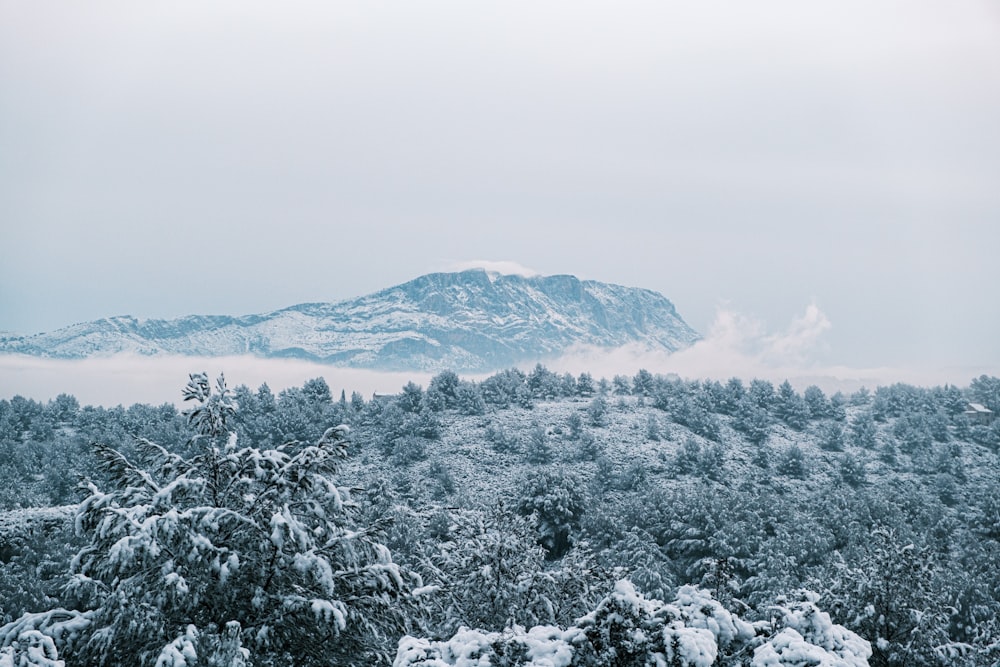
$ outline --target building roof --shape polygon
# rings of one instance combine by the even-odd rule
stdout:
[[[968,403],[969,408],[964,412],[968,413],[972,413],[991,414],[993,411],[978,403]]]

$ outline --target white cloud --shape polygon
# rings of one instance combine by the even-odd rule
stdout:
[[[825,345],[824,335],[833,325],[816,304],[812,303],[782,331],[769,333],[761,320],[728,309],[720,308],[707,336],[690,347],[672,354],[637,346],[627,346],[611,350],[589,347],[579,347],[546,365],[559,372],[589,372],[595,375],[610,377],[616,374],[632,375],[642,367],[654,373],[676,374],[684,378],[725,380],[732,377],[748,380],[758,378],[779,382],[787,379],[799,389],[815,383],[826,391],[852,391],[864,386],[871,387],[899,382],[928,386],[949,383],[965,386],[972,378],[984,373],[996,375],[999,369],[963,367],[856,367],[820,363],[816,358]]]
[[[147,357],[130,355],[74,360],[45,359],[18,355],[0,355],[0,398],[10,398],[16,394],[44,402],[62,393],[73,394],[83,404],[111,406],[144,403],[156,404],[181,402],[181,390],[187,381],[189,372],[207,372],[212,378],[223,372],[230,387],[246,385],[254,389],[266,382],[274,393],[289,387],[300,386],[308,379],[324,377],[335,397],[344,389],[348,395],[357,390],[367,399],[374,392],[396,392],[410,380],[426,386],[432,375],[427,373],[402,373],[340,368],[298,360],[261,359],[248,356],[207,358],[168,356]]]
[[[490,272],[506,275],[518,275],[526,277],[530,277],[540,275],[538,271],[527,267],[517,262],[509,260],[468,260],[456,262],[450,265],[449,270],[454,271],[462,271],[480,268]]]

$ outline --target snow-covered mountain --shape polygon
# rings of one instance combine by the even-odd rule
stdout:
[[[700,336],[681,319],[672,303],[661,294],[648,290],[583,280],[567,275],[528,277],[490,273],[478,270],[429,274],[370,295],[334,303],[301,304],[267,314],[242,316],[191,316],[173,320],[140,320],[130,317],[113,317],[36,335],[0,337],[0,352],[63,358],[79,358],[128,352],[146,355],[168,354],[211,356],[250,354],[263,357],[291,357],[351,367],[429,371],[450,368],[460,372],[482,372],[555,357],[578,344],[608,348],[634,344],[672,352],[692,344]]]

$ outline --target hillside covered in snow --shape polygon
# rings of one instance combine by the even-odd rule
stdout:
[[[392,397],[334,396],[321,378],[274,395],[267,387],[210,390],[206,379],[186,393],[201,403],[181,414],[172,406],[82,407],[66,394],[46,404],[17,397],[0,403],[0,528],[0,642],[0,651],[93,659],[114,655],[178,666],[206,655],[250,656],[280,664],[374,664],[383,659],[402,667],[480,664],[586,667],[610,664],[676,664],[692,666],[968,667],[998,664],[1000,648],[1000,485],[1000,380],[982,375],[965,388],[896,385],[842,395],[762,381],[696,382],[641,372],[609,379],[556,374],[539,365],[529,373],[509,369],[476,383],[442,371],[425,388],[410,382]],[[106,646],[100,637],[129,638]]]

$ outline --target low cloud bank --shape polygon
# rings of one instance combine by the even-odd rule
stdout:
[[[854,367],[819,363],[814,360],[825,347],[823,336],[833,325],[815,304],[811,304],[781,332],[769,332],[760,320],[721,308],[706,337],[689,348],[672,354],[631,345],[612,350],[580,346],[557,359],[542,361],[551,370],[576,374],[588,372],[596,377],[631,376],[641,369],[695,379],[762,378],[776,383],[788,379],[800,390],[814,383],[829,393],[901,382],[925,386],[948,383],[964,386],[980,374],[1000,375],[1000,369],[963,367],[935,368]],[[0,355],[0,399],[20,395],[45,402],[63,392],[76,396],[82,404],[113,406],[119,404],[181,402],[180,392],[191,372],[207,372],[213,377],[224,371],[230,387],[242,384],[255,388],[266,382],[275,393],[317,377],[324,378],[334,393],[358,391],[368,399],[373,392],[397,392],[410,380],[426,387],[433,373],[389,372],[340,368],[298,360],[263,359],[246,356],[207,358],[168,356],[145,357],[129,355],[79,360],[55,360],[16,355]],[[472,380],[485,376],[464,376]],[[533,364],[522,369],[529,372]]]
[[[746,380],[757,378],[778,382],[789,380],[799,391],[814,383],[828,392],[850,392],[865,386],[870,388],[900,382],[924,386],[946,384],[967,385],[971,379],[985,373],[996,376],[1000,370],[993,368],[954,366],[945,368],[859,367],[816,362],[816,357],[826,350],[824,335],[833,325],[816,304],[809,304],[801,316],[794,318],[785,331],[769,332],[760,320],[726,309],[719,309],[707,336],[690,347],[672,354],[637,346],[627,346],[611,350],[589,347],[577,347],[565,355],[546,364],[553,370],[572,373],[589,372],[596,376],[631,375],[642,367],[654,373],[673,374],[686,378],[727,380],[733,376]]]
[[[398,392],[409,380],[425,386],[433,375],[426,373],[400,373],[341,368],[298,360],[264,359],[247,356],[205,358],[199,357],[118,355],[110,357],[69,360],[47,359],[18,355],[1,355],[0,360],[0,398],[10,398],[16,394],[44,402],[62,393],[73,394],[83,405],[116,405],[181,403],[181,391],[191,372],[206,372],[213,378],[224,372],[229,386],[246,385],[254,389],[265,383],[276,393],[285,388],[301,385],[307,380],[323,376],[335,397],[344,389],[349,397],[352,391],[358,391],[368,399],[375,392]]]

